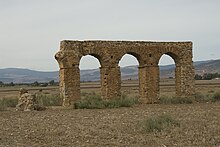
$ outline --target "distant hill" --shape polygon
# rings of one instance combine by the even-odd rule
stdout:
[[[42,82],[47,82],[51,80],[58,80],[58,71],[54,72],[45,72],[32,70],[19,68],[6,68],[4,69],[0,69],[0,81],[8,83],[8,82],[21,83],[30,83],[35,81]]]
[[[211,60],[208,62],[202,63],[195,66],[195,69],[197,74],[210,73],[220,73],[220,60]]]
[[[59,73],[58,71],[51,72],[47,72],[37,71],[27,69],[15,68],[6,68],[4,69],[0,69],[0,81],[7,83],[11,82],[18,83],[32,83],[36,81],[41,82],[47,82],[53,80],[58,81]],[[217,72],[220,73],[220,60],[209,60],[207,61],[200,61],[194,62],[194,65],[196,73],[200,74],[209,73],[213,73]],[[80,71],[81,77],[81,81],[96,81],[100,80],[100,76],[99,69],[92,69],[90,70],[82,70]],[[137,79],[138,77],[138,66],[128,66],[126,67],[122,67],[121,70],[122,75],[122,79]],[[171,65],[160,66],[160,76],[163,78],[174,77],[175,73],[174,71],[175,67],[175,65],[173,64]]]
[[[204,61],[197,61],[193,63],[194,65],[196,75],[197,74],[203,75],[205,73],[220,73],[220,60],[208,60]],[[173,64],[174,65],[169,65],[160,67],[160,77],[165,78],[171,77],[175,77],[175,73],[174,68],[175,70],[175,65]]]

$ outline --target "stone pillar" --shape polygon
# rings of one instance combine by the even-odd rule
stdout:
[[[175,73],[175,91],[176,89],[175,95],[179,97],[180,95],[181,97],[181,66],[177,65],[176,64]]]
[[[160,80],[159,75],[159,66],[157,65],[149,65],[151,66],[147,66],[147,80],[148,96],[147,94],[148,99],[148,103],[158,103],[159,99],[159,78]]]
[[[195,76],[194,72],[194,68],[192,64],[182,64],[184,65],[177,66],[176,69],[176,95],[182,97],[188,97],[194,99],[195,95],[195,87],[194,74]]]
[[[140,102],[144,102],[147,101],[147,90],[146,86],[147,76],[146,66],[139,66],[138,69],[139,86],[139,100]]]
[[[67,68],[61,68],[60,71],[60,75],[59,73],[60,79],[60,90],[61,96],[63,99],[63,106],[69,106],[74,104],[74,102],[80,99],[80,71],[78,65],[73,66],[75,67]]]
[[[139,67],[139,86],[140,92],[139,90],[140,96],[140,101],[143,103],[157,103],[159,99],[159,67],[157,66],[151,65],[149,66],[145,66]]]
[[[101,94],[103,99],[110,99],[119,98],[121,95],[121,82],[120,67],[118,66],[114,66],[116,67],[100,67],[100,71],[101,87]]]

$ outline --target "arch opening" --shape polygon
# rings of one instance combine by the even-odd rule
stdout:
[[[139,64],[138,57],[133,54],[128,53],[124,55],[123,55],[120,61],[119,62],[120,69],[121,75],[121,90],[122,96],[133,97],[135,97],[139,95],[139,74],[138,68]]]
[[[166,96],[171,97],[176,96],[176,63],[177,57],[173,54],[167,53],[162,55],[159,61],[159,75],[160,81],[159,83],[160,97]]]
[[[80,85],[81,97],[82,99],[91,95],[100,95],[100,69],[101,65],[98,57],[94,55],[85,55],[87,56],[82,56],[82,59],[81,57],[79,65],[80,71]]]

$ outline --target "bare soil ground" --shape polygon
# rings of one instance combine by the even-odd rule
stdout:
[[[59,87],[57,86],[39,87],[19,86],[15,86],[13,87],[0,87],[0,99],[3,98],[13,98],[17,97],[18,93],[20,88],[26,88],[31,93],[35,93],[39,91],[40,89],[43,90],[44,93],[57,94],[59,93]],[[196,82],[196,92],[208,93],[212,92],[211,93],[218,91],[220,91],[220,80],[199,80],[197,81]],[[175,79],[161,79],[160,84],[160,95],[174,96],[175,94]],[[127,95],[128,93],[128,96],[138,96],[138,81],[128,80],[126,81],[122,81],[122,89],[121,87],[122,92],[126,92]],[[84,82],[86,83],[81,83],[81,92],[95,92],[96,94],[100,94],[100,82]]]
[[[91,110],[85,109],[78,110],[59,107],[51,107],[44,111],[22,112],[17,112],[12,108],[6,111],[0,111],[0,147],[10,146],[37,146],[35,147],[44,146],[46,147],[51,146],[156,146],[160,147],[171,146],[213,146],[220,147],[220,102],[216,102],[214,103],[175,104],[166,105],[162,104],[138,105],[128,108],[100,109],[95,109]],[[142,129],[143,121],[148,118],[161,115],[162,114],[168,114],[180,122],[180,127],[171,127],[166,129],[161,132],[154,132],[148,133]],[[196,87],[197,92],[209,93],[213,93],[220,90],[220,85],[205,83]],[[174,92],[174,87],[168,84],[168,86],[162,86],[161,91],[161,95],[172,95]],[[138,95],[138,87],[125,87],[121,89],[129,95]],[[6,93],[12,94],[10,96],[17,96],[17,91],[13,93],[9,91],[4,92],[5,89],[0,89],[0,98],[8,95]],[[44,92],[51,93],[58,93],[57,89],[49,88],[44,90]],[[98,93],[97,88],[91,88],[89,89],[83,89],[82,92],[94,91]],[[30,92],[38,91],[36,89]]]
[[[39,112],[16,112],[13,110],[4,111],[0,112],[0,146],[79,146],[216,146],[220,146],[220,102],[216,103],[210,103],[170,105],[139,105],[129,108],[105,109],[86,110],[86,109],[77,110],[58,108],[49,108],[48,110]],[[141,129],[142,122],[147,118],[160,115],[165,113],[170,115],[180,122],[180,127],[172,127],[162,131],[163,132],[156,132],[148,133]]]

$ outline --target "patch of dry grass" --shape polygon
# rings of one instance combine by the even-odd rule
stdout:
[[[4,98],[0,99],[0,111],[6,110],[8,107],[15,107],[17,105],[18,99],[13,97],[9,97],[11,98]]]
[[[80,100],[74,104],[74,108],[77,109],[96,109],[113,108],[126,107],[130,107],[138,103],[138,101],[137,97],[133,98],[129,98],[125,95],[122,95],[122,97],[113,99],[105,100],[100,97],[100,96],[94,93],[90,95],[83,94],[86,96],[86,97]]]
[[[168,127],[173,126],[180,126],[180,123],[170,115],[168,114],[163,114],[161,115],[160,115],[156,117],[152,117],[148,118],[142,123],[142,129],[143,127],[144,131],[149,132],[157,131],[161,131],[168,128]]]

